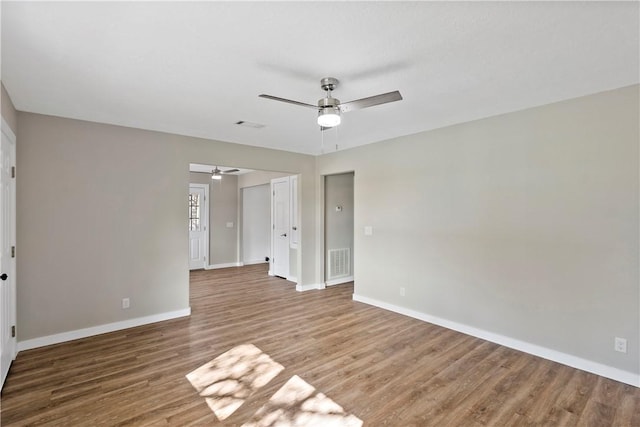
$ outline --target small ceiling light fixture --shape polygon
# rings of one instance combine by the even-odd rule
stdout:
[[[221,170],[216,166],[212,171],[211,179],[214,180],[221,180],[222,178]]]

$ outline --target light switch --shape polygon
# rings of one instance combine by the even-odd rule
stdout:
[[[233,222],[227,222],[226,225],[227,228],[233,228],[234,224]]]
[[[372,226],[365,226],[364,229],[364,235],[367,236],[372,236],[373,234],[373,230]]]

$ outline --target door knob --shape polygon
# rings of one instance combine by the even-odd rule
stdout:
[[[287,237],[287,234],[285,233],[280,235],[282,236],[280,237]]]
[[[2,273],[4,274],[0,275],[0,279],[4,281],[7,280],[8,276],[6,273]]]

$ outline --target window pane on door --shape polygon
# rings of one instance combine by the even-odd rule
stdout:
[[[189,193],[189,231],[200,231],[200,198],[198,193]]]

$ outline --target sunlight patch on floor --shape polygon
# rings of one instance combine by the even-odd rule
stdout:
[[[276,392],[266,404],[257,411],[248,423],[243,424],[243,427],[265,427],[269,426],[288,427],[359,427],[364,424],[360,419],[345,412],[343,408],[322,393],[316,392],[315,388],[296,375],[289,379],[285,385]]]
[[[205,398],[206,402],[219,420],[225,420],[239,408],[252,393],[267,384],[283,370],[283,366],[275,362],[258,348],[251,344],[245,344],[233,348],[186,375],[186,377],[201,396]]]

